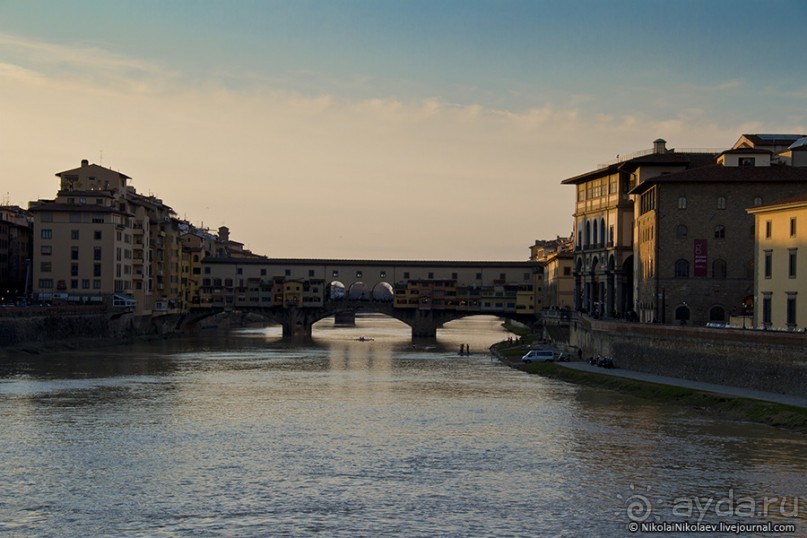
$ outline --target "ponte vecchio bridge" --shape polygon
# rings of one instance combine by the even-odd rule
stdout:
[[[535,320],[535,314],[540,308],[539,292],[543,277],[542,267],[538,262],[408,261],[248,258],[208,258],[203,259],[199,301],[185,323],[190,323],[219,312],[255,312],[283,325],[283,336],[311,335],[312,325],[323,318],[335,316],[337,322],[352,322],[357,312],[379,312],[397,319],[411,326],[413,337],[434,337],[438,328],[448,321],[472,315],[494,315],[529,323]]]

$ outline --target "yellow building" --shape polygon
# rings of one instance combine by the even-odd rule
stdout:
[[[754,327],[780,330],[794,330],[807,326],[807,193],[751,208],[746,211],[755,217],[755,230]]]

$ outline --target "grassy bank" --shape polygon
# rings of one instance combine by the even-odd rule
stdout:
[[[603,374],[575,370],[551,363],[522,364],[520,358],[525,352],[524,345],[513,345],[499,344],[492,349],[501,360],[514,368],[530,373],[587,386],[605,388],[652,401],[686,406],[721,418],[751,421],[802,433],[807,433],[807,409],[750,399],[728,396],[685,388],[611,376]]]

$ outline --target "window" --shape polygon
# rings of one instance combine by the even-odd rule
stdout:
[[[308,276],[310,277],[314,277],[315,275],[315,271],[313,270],[309,270],[308,272]]]
[[[772,236],[772,221],[769,220],[765,222],[765,238],[769,240]]]
[[[681,239],[686,238],[688,234],[688,230],[687,226],[683,224],[679,224],[676,228],[676,237],[677,239]]]
[[[797,249],[789,249],[788,254],[788,274],[789,278],[796,278],[797,268]]]
[[[714,231],[714,235],[715,239],[724,239],[725,237],[725,227],[722,225],[716,225]]]
[[[712,274],[713,278],[718,279],[725,279],[727,276],[727,261],[720,259],[718,259],[713,261]]]
[[[795,293],[788,293],[786,305],[786,321],[787,325],[792,327],[796,325],[796,297]]]
[[[762,320],[763,324],[768,325],[771,323],[772,315],[772,299],[770,293],[766,293],[763,297],[762,304]]]
[[[78,279],[71,279],[70,284],[70,288],[73,289],[78,289]]]
[[[97,277],[101,277],[102,275],[102,268],[101,264],[97,263],[95,264],[94,265],[93,276]]]
[[[243,268],[239,267],[236,270],[236,272],[238,275],[242,275],[243,273]]]
[[[797,228],[796,223],[797,222],[795,217],[794,217],[790,219],[790,235],[791,237],[795,237]]]
[[[82,221],[82,217],[81,213],[70,213],[69,216],[69,222],[72,223],[81,223]]]
[[[410,272],[406,271],[408,272],[404,272],[403,278],[407,280],[410,279]]]
[[[285,276],[291,276],[291,271],[290,269],[286,269],[284,272]]]
[[[772,277],[772,251],[768,250],[764,252],[764,278],[769,279]]]
[[[570,276],[571,274],[571,267],[564,267],[563,270],[563,275],[566,276]]]
[[[386,271],[381,271],[380,274],[380,278],[385,279],[387,275]]]
[[[71,276],[78,276],[79,272],[79,265],[76,263],[72,263],[71,266]]]
[[[267,270],[265,269],[261,269],[260,271],[260,275],[262,276],[266,276],[267,272]]]
[[[763,198],[759,196],[758,196],[754,198],[753,206],[758,206],[762,205],[763,201]]]
[[[53,222],[53,214],[49,212],[42,212],[41,215],[41,222]]]
[[[717,198],[717,209],[722,209],[720,210],[726,209],[726,198],[722,196]]]
[[[102,258],[102,248],[100,247],[94,247],[93,252],[93,259],[99,262]],[[118,260],[120,260],[120,249],[118,249]]]
[[[39,288],[44,289],[52,289],[53,287],[53,279],[39,279]]]
[[[41,232],[41,238],[44,239],[52,239],[52,230],[50,229],[42,229]]]
[[[753,157],[740,157],[738,160],[738,165],[741,167],[754,167],[755,165],[755,158]]]
[[[78,240],[79,238],[79,230],[71,230],[71,240]]]
[[[675,262],[675,277],[681,278],[685,278],[689,277],[689,262],[684,259],[680,259]]]
[[[678,209],[686,209],[687,207],[687,199],[684,195],[678,197]]]
[[[41,255],[46,256],[48,256],[52,254],[52,246],[50,245],[42,245],[41,248]]]
[[[40,269],[40,271],[44,273],[48,273],[52,272],[52,263],[50,262],[41,262]]]
[[[93,282],[93,289],[101,289],[101,280],[99,279],[94,279]],[[89,282],[89,281],[90,280],[86,279],[82,281],[82,286],[86,288],[88,288]]]
[[[94,233],[94,240],[101,240],[102,238],[102,231],[100,230],[95,230]]]
[[[93,216],[91,220],[92,223],[98,223],[103,224],[104,222],[104,217],[102,216]]]
[[[362,271],[356,271],[356,278],[362,278],[363,276],[363,275]]]
[[[75,246],[74,246],[72,247],[71,248],[71,260],[78,260],[79,258],[79,247]]]
[[[710,309],[709,314],[709,320],[712,322],[721,322],[725,321],[725,309],[721,306],[715,306]]]

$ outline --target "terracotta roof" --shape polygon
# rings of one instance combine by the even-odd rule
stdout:
[[[96,164],[89,164],[87,165],[54,174],[59,177],[63,175],[77,175],[80,171],[87,172],[91,170],[96,172],[100,171],[107,172],[111,172],[118,175],[123,178],[127,179],[131,179],[130,177],[120,172],[107,168],[101,166]]]
[[[95,213],[113,213],[128,216],[135,216],[130,213],[120,211],[113,207],[91,204],[77,205],[79,204],[53,203],[46,202],[29,208],[29,212],[65,212],[82,213],[86,212]]]
[[[746,211],[751,212],[762,211],[779,207],[779,206],[796,205],[807,204],[807,187],[806,185],[804,194],[795,195],[766,204],[750,208]]]
[[[742,147],[744,148],[739,148],[727,150],[722,152],[721,155],[726,154],[771,154],[771,150]]]
[[[743,134],[742,137],[744,137],[755,145],[767,146],[774,145],[789,145],[798,139],[807,135],[801,134],[766,134],[763,133],[759,134]]]
[[[669,151],[665,153],[653,153],[637,157],[573,177],[562,181],[561,184],[578,184],[593,179],[621,171],[632,172],[638,167],[645,165],[668,166],[685,166],[689,168],[699,167],[714,164],[717,153],[678,153],[674,151]]]
[[[804,182],[807,189],[807,167],[796,167],[780,165],[772,165],[768,167],[728,167],[715,164],[711,166],[696,168],[670,174],[666,174],[647,179],[632,189],[628,194],[640,194],[646,191],[650,186],[662,183],[713,183],[718,182],[725,183],[748,182],[774,182],[778,181],[789,182]]]

